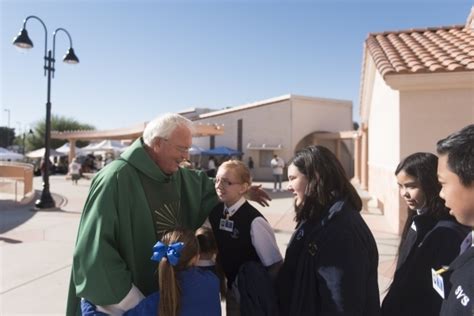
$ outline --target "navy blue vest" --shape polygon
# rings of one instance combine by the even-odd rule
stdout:
[[[254,219],[258,217],[263,217],[262,214],[246,201],[229,219],[234,222],[233,231],[231,232],[219,229],[220,220],[224,218],[223,213],[224,208],[223,203],[218,204],[212,211],[209,216],[209,220],[211,224],[217,244],[219,253],[216,260],[221,264],[226,276],[228,289],[230,288],[236,276],[241,265],[248,261],[252,261],[261,262],[252,243],[250,234],[251,224]]]

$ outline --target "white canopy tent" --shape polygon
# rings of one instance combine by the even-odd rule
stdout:
[[[0,161],[13,161],[20,160],[24,159],[24,155],[10,151],[2,147],[0,147]]]
[[[69,154],[70,148],[70,143],[68,142],[57,148],[56,149],[57,152],[60,152],[65,154]],[[81,153],[82,150],[83,149],[76,146],[75,147],[75,151],[76,155]]]
[[[193,144],[189,149],[189,153],[191,162],[192,162],[194,168],[200,168],[201,166],[202,154],[206,149],[203,148]]]
[[[205,149],[193,144],[189,149],[189,154],[192,156],[197,155],[201,155],[202,152],[206,150]]]
[[[105,140],[101,142],[93,144],[92,143],[85,147],[81,148],[82,153],[83,152],[90,152],[88,153],[99,151],[112,151],[120,153],[121,152],[126,148],[129,146],[123,145],[120,141],[114,140]]]
[[[30,152],[26,154],[27,157],[32,158],[43,158],[45,154],[45,147],[38,149]],[[51,148],[50,151],[50,157],[58,156],[60,157],[67,156],[67,154],[60,152],[57,151]]]

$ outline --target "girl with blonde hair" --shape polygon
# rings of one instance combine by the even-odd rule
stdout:
[[[209,219],[217,243],[218,251],[217,261],[223,268],[227,281],[226,308],[228,316],[240,314],[239,290],[237,280],[240,267],[248,262],[256,262],[263,265],[270,274],[275,276],[282,262],[282,258],[278,248],[273,230],[261,213],[246,200],[245,195],[251,186],[251,178],[249,169],[243,162],[236,160],[229,160],[219,166],[215,180],[215,187],[220,203],[211,212]]]

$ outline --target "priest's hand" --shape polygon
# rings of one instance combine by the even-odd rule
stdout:
[[[258,185],[252,185],[249,189],[247,193],[248,199],[252,201],[254,201],[258,203],[262,206],[269,206],[269,201],[271,201],[271,199],[267,193],[262,189],[262,185]]]

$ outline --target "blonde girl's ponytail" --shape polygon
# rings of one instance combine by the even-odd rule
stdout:
[[[177,316],[179,313],[180,300],[181,296],[181,291],[177,277],[177,273],[190,267],[192,260],[199,254],[199,245],[193,231],[184,229],[176,229],[164,234],[162,240],[154,246],[152,260],[159,261],[158,270],[158,281],[160,297],[158,308],[158,315],[163,316]]]
[[[158,269],[159,284],[160,294],[160,300],[158,306],[158,315],[169,316],[177,316],[178,308],[179,304],[180,290],[179,285],[177,281],[174,269],[166,258],[163,258],[159,264]]]

